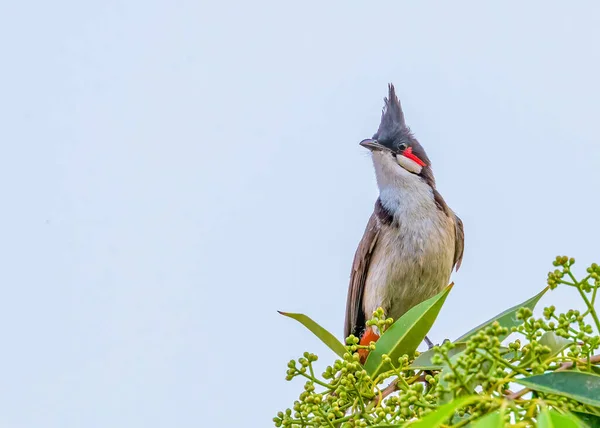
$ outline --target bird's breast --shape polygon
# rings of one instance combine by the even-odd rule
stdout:
[[[376,247],[373,254],[367,277],[363,299],[365,313],[368,319],[374,310],[381,306],[386,311],[386,315],[396,319],[413,306],[434,295],[447,285],[453,265],[454,249],[454,223],[446,214],[436,206],[431,190],[427,187],[414,189],[409,195],[398,192],[394,195],[381,192],[380,198],[384,207],[393,213],[394,220],[391,224],[382,226]]]

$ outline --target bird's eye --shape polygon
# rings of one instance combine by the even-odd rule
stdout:
[[[399,152],[400,151],[403,151],[408,147],[406,143],[400,143],[398,147]]]

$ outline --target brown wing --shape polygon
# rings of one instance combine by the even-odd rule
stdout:
[[[462,220],[454,213],[455,221],[455,247],[454,264],[457,271],[460,268],[463,256],[464,246],[464,230]]]
[[[434,200],[438,208],[451,218],[454,218],[455,234],[455,245],[454,264],[453,268],[459,269],[462,261],[464,246],[464,232],[462,220],[453,212],[445,202],[443,198],[439,192],[433,188]]]
[[[391,223],[392,217],[385,210],[378,199],[375,205],[375,209],[369,220],[362,238],[356,251],[353,263],[347,298],[346,312],[344,332],[344,338],[352,334],[358,337],[365,326],[366,321],[362,303],[367,275],[370,263],[371,257],[376,246],[379,235],[382,225]]]

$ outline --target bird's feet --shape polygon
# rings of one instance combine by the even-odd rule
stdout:
[[[428,349],[432,349],[435,345],[434,344],[428,337],[429,336],[425,336],[424,342],[425,341],[428,347]]]
[[[424,341],[427,344],[428,348],[428,349],[432,349],[435,346],[439,346],[441,345],[436,345],[427,337],[429,336],[425,336]],[[442,343],[445,343],[450,341],[449,339],[445,339]]]

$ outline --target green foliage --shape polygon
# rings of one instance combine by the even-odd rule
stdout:
[[[358,338],[349,335],[342,353],[339,342],[332,335],[309,318],[300,314],[290,314],[313,332],[342,357],[326,367],[320,376],[315,373],[316,355],[306,352],[303,357],[289,362],[286,380],[305,378],[304,390],[291,408],[277,414],[274,421],[276,427],[328,427],[332,428],[408,426],[412,428],[425,427],[470,427],[479,428],[513,426],[522,427],[600,427],[600,321],[594,306],[600,282],[600,267],[593,263],[587,270],[587,276],[578,280],[570,270],[575,260],[558,256],[554,263],[556,269],[548,275],[548,287],[534,297],[496,316],[452,342],[448,341],[421,354],[415,350],[429,330],[451,288],[417,306],[395,322],[385,318],[380,308],[369,322],[383,332],[377,343],[361,347]],[[553,289],[560,285],[573,288],[582,298],[582,310],[572,310],[557,314],[554,306],[545,307],[542,318],[533,317],[533,309],[548,288]],[[358,349],[370,349],[370,354],[364,366],[360,362]]]
[[[343,344],[332,334],[309,317],[302,314],[283,312],[279,311],[280,314],[296,320],[302,324],[308,329],[332,350],[342,358],[347,351]]]
[[[548,286],[541,291],[541,292],[524,302],[508,309],[499,314],[482,324],[476,327],[458,338],[455,342],[465,342],[477,333],[497,322],[504,327],[509,329],[522,323],[518,316],[518,313],[521,308],[528,308],[532,311],[537,303],[550,287]],[[505,337],[499,336],[499,340]],[[506,336],[510,332],[507,330]]]
[[[395,322],[383,333],[378,341],[378,346],[369,355],[365,363],[364,368],[371,377],[376,377],[381,373],[392,368],[392,361],[405,354],[413,354],[433,324],[452,286],[451,284],[443,291],[436,296],[421,303],[410,309],[405,315]],[[384,312],[380,311],[382,317]]]

